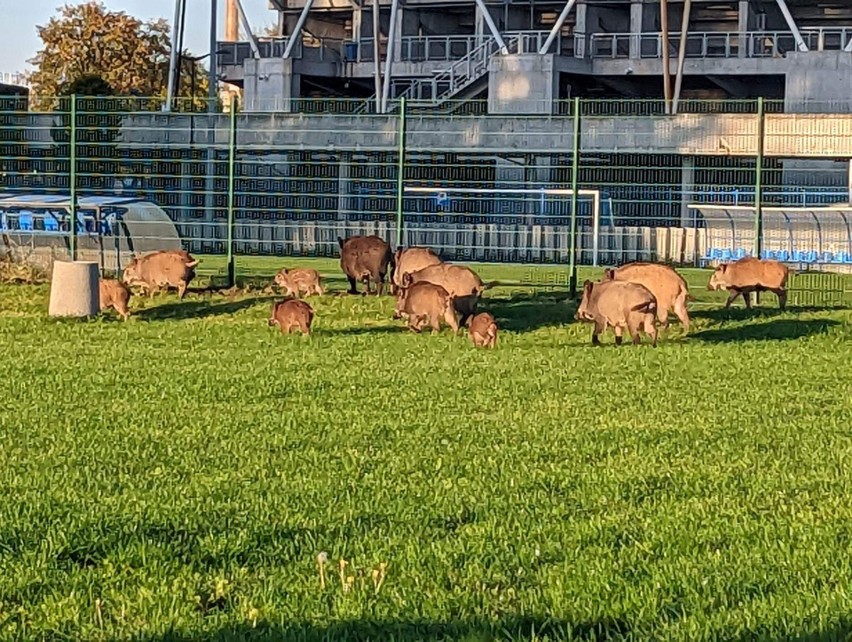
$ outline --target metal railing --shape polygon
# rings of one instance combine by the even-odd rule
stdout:
[[[755,31],[751,32],[694,32],[687,35],[686,44],[686,57],[692,58],[781,57],[786,53],[797,49],[795,37],[790,31]],[[662,59],[663,47],[662,33],[633,34],[629,33],[594,33],[589,38],[590,47],[589,52],[591,58],[617,59],[630,57],[632,43],[637,50],[640,58]],[[810,51],[842,51],[852,39],[852,27],[822,27],[805,29],[801,33],[802,38]],[[680,35],[672,32],[669,37],[671,55],[676,55],[680,44]]]

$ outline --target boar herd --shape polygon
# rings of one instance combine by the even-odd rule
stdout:
[[[477,347],[495,348],[498,329],[495,317],[491,313],[477,311],[483,292],[495,286],[497,282],[485,283],[468,267],[443,261],[432,249],[423,247],[400,248],[392,252],[389,244],[378,236],[357,236],[338,240],[340,248],[340,266],[349,283],[349,293],[358,294],[357,284],[362,282],[365,294],[383,295],[386,277],[396,302],[392,318],[405,320],[410,331],[418,333],[428,326],[436,334],[444,323],[457,336],[462,328],[467,328],[470,341]],[[685,332],[689,331],[690,321],[686,303],[691,299],[686,280],[671,266],[646,262],[634,262],[615,268],[606,269],[600,282],[585,281],[575,320],[593,324],[592,344],[600,345],[600,335],[609,328],[613,330],[616,344],[621,345],[625,328],[635,345],[641,343],[641,334],[645,334],[656,347],[659,327],[668,328],[670,312],[679,320]],[[100,310],[114,309],[125,321],[128,317],[131,289],[136,288],[152,297],[163,289],[175,288],[182,301],[199,262],[184,250],[163,250],[132,258],[119,279],[100,279]],[[716,267],[707,286],[709,290],[729,291],[725,309],[740,295],[749,307],[752,292],[774,292],[783,311],[786,306],[786,286],[790,271],[782,262],[748,257]],[[275,274],[274,283],[287,297],[273,303],[268,325],[277,326],[284,335],[296,330],[308,337],[315,314],[313,308],[300,297],[326,294],[320,274],[314,268],[285,269]]]

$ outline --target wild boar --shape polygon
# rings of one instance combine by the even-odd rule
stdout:
[[[282,334],[289,334],[292,330],[297,329],[305,336],[309,336],[312,323],[314,316],[314,311],[310,305],[304,301],[297,299],[290,298],[272,303],[271,315],[268,321],[270,327],[278,325]]]
[[[131,287],[136,286],[148,291],[151,297],[162,288],[176,287],[178,291],[178,295],[180,299],[184,298],[188,285],[195,276],[195,266],[199,264],[199,259],[193,259],[190,254],[182,250],[155,251],[141,257],[134,257],[125,268],[122,277],[122,282]]]
[[[472,342],[476,347],[483,347],[494,348],[496,344],[497,334],[497,325],[493,315],[487,312],[483,312],[471,317],[469,324],[469,335]]]
[[[433,334],[439,332],[441,318],[453,331],[454,335],[458,335],[459,325],[453,307],[452,297],[443,287],[427,282],[421,282],[398,290],[395,310],[393,315],[395,319],[407,318],[409,323],[409,329],[415,332],[420,332],[427,323],[432,327]]]
[[[99,279],[99,288],[100,310],[103,311],[112,308],[126,321],[129,315],[129,302],[131,295],[130,289],[123,283],[116,279]]]
[[[787,266],[776,260],[763,260],[751,257],[746,257],[731,263],[724,263],[716,267],[708,282],[708,290],[729,290],[730,293],[724,307],[728,309],[737,296],[742,295],[747,309],[751,309],[750,294],[754,292],[772,291],[777,297],[780,309],[785,311],[787,298],[786,285],[790,270]]]
[[[666,265],[642,262],[633,262],[614,269],[606,269],[604,279],[637,283],[644,286],[654,294],[657,304],[657,319],[664,329],[669,325],[669,311],[673,311],[683,326],[684,331],[688,332],[690,323],[687,308],[687,302],[689,295],[687,283],[674,269]]]
[[[621,345],[623,329],[627,328],[635,345],[640,343],[639,329],[652,338],[652,345],[656,347],[657,337],[657,329],[655,323],[655,318],[657,311],[657,303],[653,293],[644,286],[637,283],[610,280],[594,283],[587,280],[584,284],[582,300],[575,316],[576,320],[594,323],[592,345],[601,345],[598,337],[608,326],[614,328],[616,345]]]
[[[317,270],[313,269],[305,268],[288,269],[284,268],[279,271],[274,278],[274,282],[278,287],[282,288],[287,296],[298,296],[303,292],[309,296],[313,294],[321,296],[325,293],[321,283],[321,278]]]
[[[478,275],[468,267],[447,263],[439,263],[411,273],[405,274],[402,279],[403,286],[407,287],[423,281],[442,286],[452,297],[455,309],[461,316],[459,325],[466,325],[467,319],[475,313],[477,305],[483,291],[495,286],[497,282],[484,284]]]
[[[347,277],[350,285],[349,294],[357,294],[356,282],[360,280],[364,282],[367,294],[371,294],[370,281],[377,283],[377,297],[382,295],[384,284],[384,280],[389,268],[393,266],[393,257],[389,244],[377,236],[355,236],[345,240],[338,237],[341,255],[340,260],[341,269]]]
[[[398,249],[394,255],[394,267],[392,279],[392,289],[394,293],[403,286],[403,276],[442,262],[438,255],[431,248],[421,247],[410,247],[412,248]]]

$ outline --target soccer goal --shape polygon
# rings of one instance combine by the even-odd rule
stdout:
[[[461,229],[472,226],[492,225],[498,228],[499,244],[502,250],[547,255],[557,250],[550,242],[561,244],[570,243],[571,207],[573,190],[554,188],[488,188],[433,186],[406,186],[402,189],[406,198],[404,211],[405,225],[423,231],[425,226]],[[577,193],[577,236],[583,238],[582,227],[591,227],[592,263],[598,265],[601,216],[601,193],[595,189],[579,189]],[[543,229],[554,234],[538,234]],[[582,248],[582,243],[578,242],[578,250]]]

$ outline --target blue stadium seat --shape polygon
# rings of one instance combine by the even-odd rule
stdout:
[[[852,253],[848,253],[845,258],[844,261],[845,264],[852,264]]]
[[[19,215],[19,229],[29,231],[33,230],[33,224],[32,215],[28,213],[21,212]]]
[[[784,262],[790,260],[790,255],[789,251],[785,250],[779,250],[777,254],[777,260]]]
[[[59,225],[58,221],[54,217],[50,215],[46,215],[44,218],[44,228],[46,232],[59,232]]]
[[[739,248],[733,253],[733,258],[738,260],[746,257],[746,252],[744,248]]]
[[[832,263],[834,259],[833,253],[828,251],[822,252],[819,262],[825,264]]]
[[[732,256],[732,254],[731,250],[727,249],[723,249],[722,252],[721,260],[726,261],[727,261],[731,260]]]

